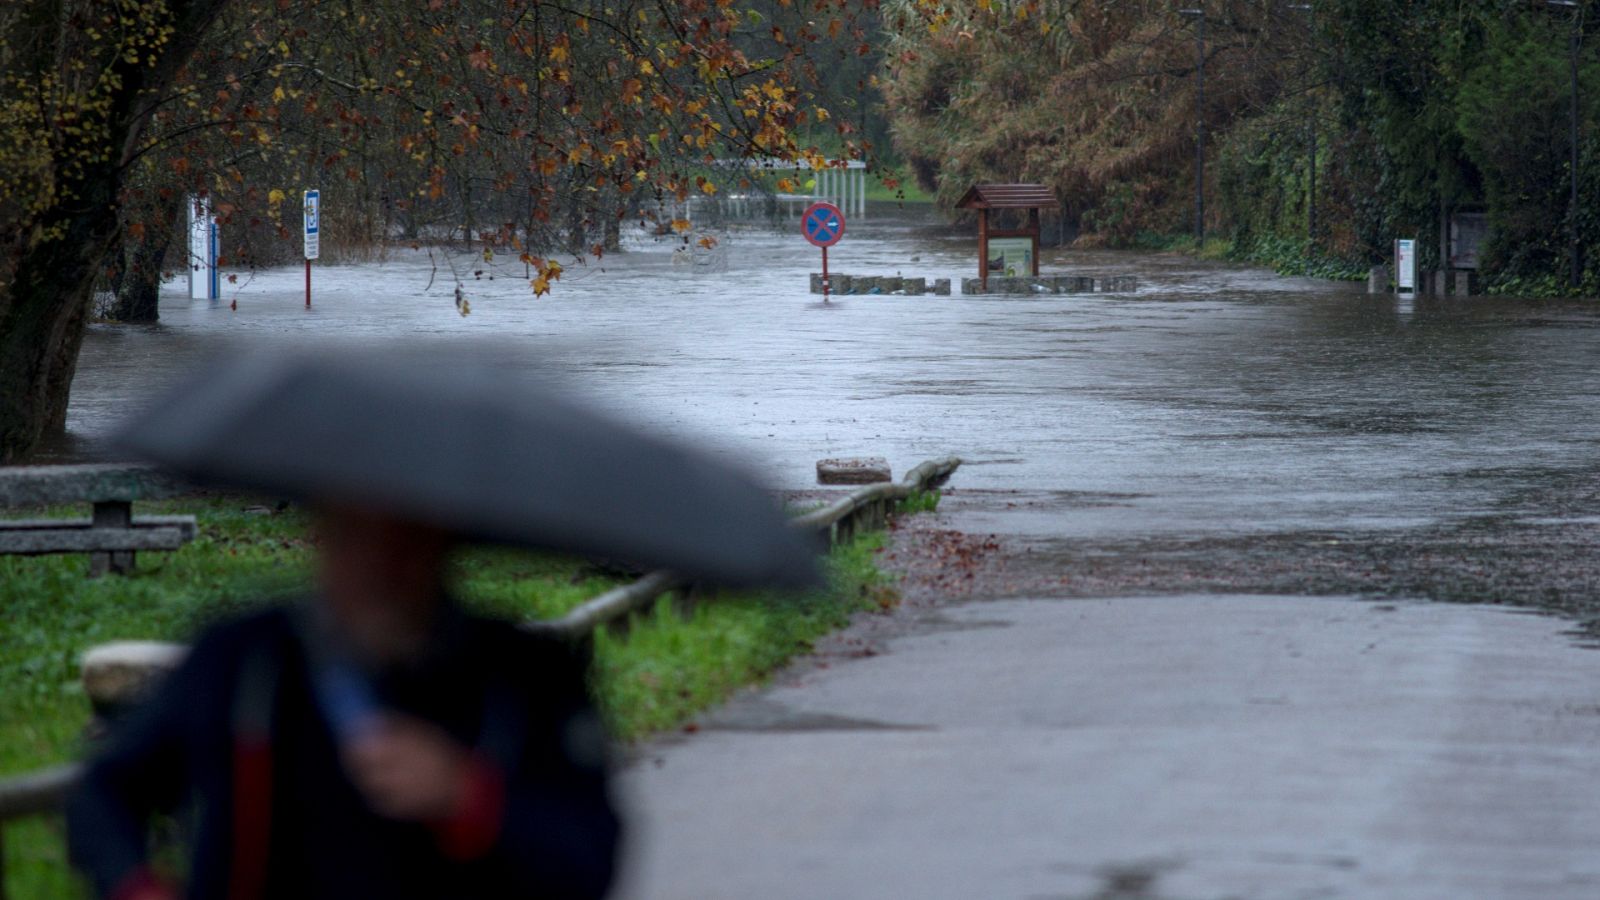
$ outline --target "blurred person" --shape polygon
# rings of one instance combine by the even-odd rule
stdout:
[[[444,530],[358,507],[329,507],[317,517],[321,592],[303,604],[264,611],[208,630],[152,699],[115,730],[103,754],[92,762],[68,810],[72,855],[103,897],[125,900],[288,898],[602,897],[611,881],[620,825],[606,792],[605,735],[585,692],[585,661],[567,645],[467,613],[447,597],[442,575],[455,538]],[[190,808],[184,890],[150,861],[150,823],[156,814],[178,811],[187,799]]]

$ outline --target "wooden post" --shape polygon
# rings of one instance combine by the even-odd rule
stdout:
[[[987,294],[987,282],[989,266],[988,210],[980,207],[978,225],[980,282],[983,290]]]
[[[1032,248],[1032,254],[1031,275],[1035,277],[1039,276],[1039,253],[1040,217],[1038,208],[1030,208],[1028,212],[1028,219]]]
[[[94,528],[131,528],[131,503],[124,501],[97,502],[93,505],[92,522]],[[90,554],[90,577],[98,577],[107,573],[125,574],[132,570],[135,560],[133,551],[103,551]]]

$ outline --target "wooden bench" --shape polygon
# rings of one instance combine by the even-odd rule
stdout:
[[[194,516],[133,516],[132,505],[135,501],[157,499],[194,490],[183,481],[146,465],[98,465],[0,467],[0,510],[83,503],[92,504],[92,515],[86,519],[0,519],[0,554],[37,555],[63,553],[89,553],[91,577],[109,572],[123,574],[133,570],[136,551],[174,551],[195,537],[196,527]]]

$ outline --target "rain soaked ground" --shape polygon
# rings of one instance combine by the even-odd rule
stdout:
[[[1170,256],[1047,250],[1044,270],[1138,276],[1134,294],[995,298],[852,296],[824,306],[806,288],[818,255],[790,229],[724,228],[711,265],[695,265],[676,239],[630,235],[626,251],[569,271],[550,295],[534,297],[517,261],[397,248],[380,261],[315,269],[313,310],[304,310],[299,267],[238,274],[219,304],[189,301],[171,284],[158,327],[94,326],[87,340],[69,414],[70,442],[51,451],[56,457],[88,458],[116,418],[153,391],[234,342],[399,344],[429,337],[481,342],[512,364],[559,377],[602,404],[683,438],[710,443],[792,490],[811,486],[814,460],[840,454],[887,455],[901,472],[922,459],[956,453],[965,460],[939,522],[968,534],[1001,534],[1005,552],[970,570],[966,590],[988,594],[1097,596],[1168,591],[1374,594],[1532,604],[1594,619],[1600,571],[1590,551],[1600,533],[1600,399],[1594,390],[1600,320],[1593,306],[1484,299],[1414,300],[1366,296],[1358,287]],[[961,278],[972,266],[972,237],[923,213],[883,207],[851,228],[830,259],[835,272]],[[472,312],[461,317],[453,299],[458,280]]]
[[[696,723],[696,733],[636,747],[617,784],[631,820],[621,898],[873,897],[1184,898],[1594,898],[1600,891],[1593,850],[1600,837],[1600,656],[1566,634],[1570,621],[1427,600],[1493,601],[1599,619],[1600,419],[1592,372],[1600,317],[1588,305],[1369,297],[1349,286],[1179,258],[1066,251],[1046,254],[1047,270],[1138,276],[1136,294],[999,298],[851,296],[825,307],[805,291],[815,254],[792,233],[749,229],[723,234],[719,266],[696,266],[652,238],[564,278],[551,296],[533,298],[518,267],[398,250],[383,264],[318,268],[314,310],[304,311],[300,270],[243,274],[218,306],[170,297],[155,329],[95,327],[87,342],[61,457],[88,458],[117,415],[232,342],[396,344],[432,337],[476,341],[507,364],[557,376],[617,412],[744,460],[790,491],[814,490],[813,461],[838,454],[887,455],[899,473],[930,456],[965,458],[937,514],[904,519],[885,560],[906,574],[904,604],[890,616],[866,616],[795,667]],[[972,263],[971,238],[923,218],[875,209],[831,255],[836,272],[959,278]],[[472,314],[456,313],[457,277]]]

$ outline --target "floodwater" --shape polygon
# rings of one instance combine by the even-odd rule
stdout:
[[[966,460],[957,488],[1021,492],[1006,510],[1007,530],[1054,535],[1249,534],[1269,531],[1409,528],[1495,513],[1562,477],[1594,470],[1600,421],[1594,366],[1600,318],[1592,308],[1483,299],[1415,300],[1367,296],[1356,286],[1166,256],[1047,250],[1044,270],[1135,274],[1135,294],[1025,297],[851,296],[823,306],[807,287],[819,256],[795,231],[751,228],[723,232],[716,267],[674,263],[675,240],[631,236],[627,251],[569,271],[550,295],[533,297],[519,262],[484,263],[481,257],[397,250],[384,263],[316,267],[313,310],[305,311],[299,267],[240,274],[219,305],[188,301],[179,282],[168,286],[159,327],[95,326],[87,339],[69,412],[70,455],[93,454],[95,440],[152,391],[232,342],[297,344],[324,341],[384,344],[443,337],[494,344],[519,364],[560,376],[597,401],[651,426],[743,457],[781,488],[807,487],[815,459],[833,455],[885,455],[900,472],[926,458],[954,454]],[[921,213],[888,208],[857,224],[830,256],[833,272],[961,278],[973,267],[972,238]],[[457,277],[472,308],[464,318],[453,304]],[[1549,518],[1537,502],[1518,515]]]

